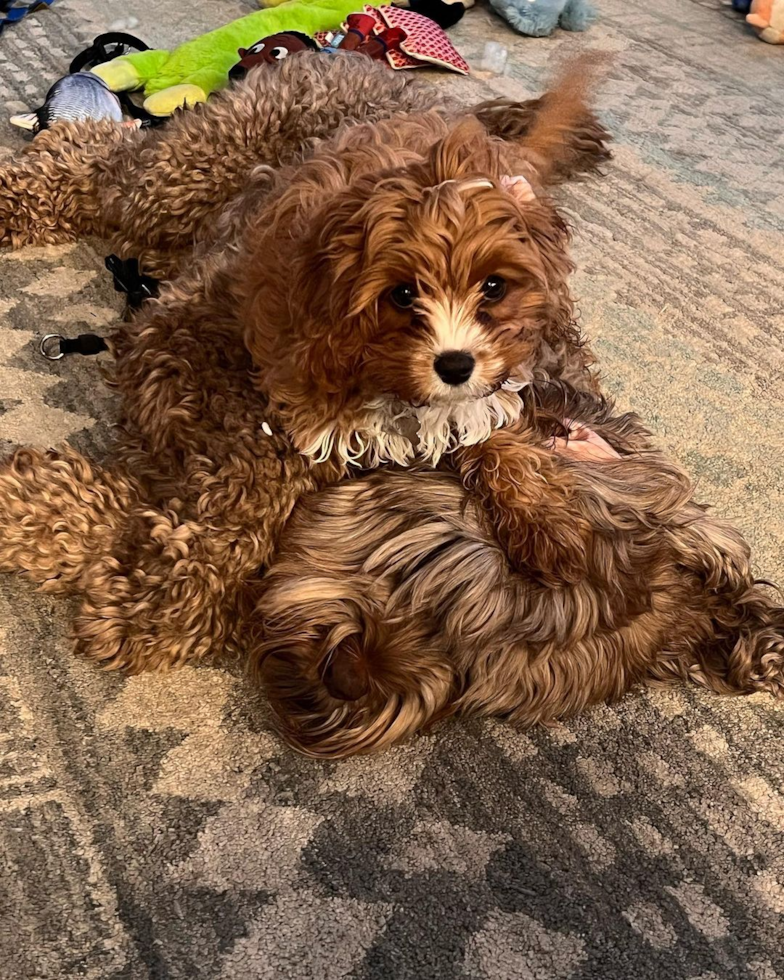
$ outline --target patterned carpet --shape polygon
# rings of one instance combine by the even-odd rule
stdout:
[[[456,723],[384,756],[328,766],[295,757],[272,736],[240,679],[214,667],[129,679],[97,671],[72,657],[67,646],[69,607],[6,577],[0,583],[2,913],[0,971],[2,979],[379,980],[583,980],[782,980],[784,898],[784,708],[765,699],[725,700],[688,690],[640,694],[560,728],[521,735],[500,724]],[[512,68],[506,78],[443,81],[471,98],[477,88],[515,95],[535,93],[553,58],[588,46],[615,54],[602,99],[604,116],[618,137],[617,159],[603,182],[571,191],[567,204],[577,232],[578,282],[584,325],[602,358],[608,389],[640,412],[700,480],[701,495],[739,523],[753,543],[761,573],[784,584],[784,403],[784,50],[759,43],[720,0],[600,0],[600,22],[586,35],[534,40],[513,36],[486,8],[473,9],[453,32],[456,45],[476,64],[488,37],[508,44]],[[43,332],[105,330],[121,308],[102,269],[102,250],[79,245],[0,255],[0,437],[2,445],[64,441],[101,453],[115,413],[92,358],[46,363],[35,351]],[[252,8],[251,3],[64,0],[7,32],[0,42],[0,156],[18,152],[23,139],[5,123],[9,112],[35,104],[83,43],[121,14],[136,14],[142,35],[169,43]]]

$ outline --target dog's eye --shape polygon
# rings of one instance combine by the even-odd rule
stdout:
[[[399,284],[390,291],[389,296],[391,302],[401,310],[407,310],[413,307],[416,297],[415,287],[410,284]]]
[[[505,295],[507,287],[506,281],[503,277],[496,275],[491,275],[485,279],[481,287],[484,297],[489,301],[493,302],[501,300]]]
[[[270,54],[273,58],[277,60],[282,60],[286,58],[289,53],[287,48],[283,47],[276,47],[271,50]]]

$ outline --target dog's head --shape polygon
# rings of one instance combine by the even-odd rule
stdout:
[[[297,172],[273,206],[269,229],[254,244],[256,277],[246,310],[246,337],[268,394],[281,410],[300,450],[320,460],[332,456],[370,466],[387,459],[405,464],[417,455],[434,461],[453,444],[476,442],[520,413],[519,388],[549,367],[564,344],[577,344],[567,280],[570,269],[567,226],[547,196],[547,158],[539,148],[536,167],[492,137],[474,117],[449,125],[434,114],[349,130],[340,141],[319,152]]]

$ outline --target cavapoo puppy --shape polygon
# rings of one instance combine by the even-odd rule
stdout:
[[[53,455],[22,449],[0,467],[0,569],[21,569],[38,582],[84,595],[75,633],[84,652],[107,665],[137,670],[169,667],[217,650],[243,649],[242,627],[260,569],[268,565],[290,514],[301,494],[338,481],[353,467],[419,460],[456,467],[503,517],[498,523],[516,560],[546,580],[559,581],[558,555],[566,576],[578,575],[589,531],[567,502],[574,489],[571,474],[512,431],[522,414],[518,389],[533,377],[560,377],[591,387],[590,359],[572,322],[566,226],[546,193],[548,184],[597,165],[608,153],[584,100],[584,71],[571,71],[547,96],[525,108],[504,103],[458,116],[442,109],[400,114],[389,120],[348,125],[287,167],[250,167],[249,157],[277,159],[307,140],[297,120],[311,111],[323,134],[323,115],[312,108],[327,96],[368,101],[371,77],[381,92],[398,85],[398,105],[410,89],[362,57],[321,59],[303,54],[278,68],[258,68],[237,88],[147,138],[118,134],[95,148],[85,145],[95,126],[56,127],[61,145],[33,143],[30,157],[0,173],[3,188],[23,176],[19,205],[6,219],[5,239],[15,242],[74,236],[77,231],[110,232],[121,246],[149,258],[202,235],[202,248],[182,273],[111,339],[122,409],[120,434],[108,468],[99,467],[69,450]],[[253,77],[265,77],[280,99],[271,124],[250,98],[266,91]],[[244,171],[227,158],[219,136],[239,142]],[[499,441],[499,431],[521,449],[509,454]],[[231,199],[232,181],[246,187]],[[509,480],[524,479],[515,495]]]
[[[684,477],[649,452],[632,423],[607,418],[585,394],[554,404],[530,396],[555,380],[588,394],[597,388],[591,358],[573,322],[567,228],[549,195],[551,184],[597,167],[607,156],[604,134],[585,104],[582,65],[534,104],[495,103],[459,112],[363,58],[302,56],[254,71],[238,87],[146,136],[88,124],[56,128],[36,138],[27,157],[0,172],[0,243],[63,241],[82,233],[108,236],[119,254],[140,258],[146,271],[176,277],[111,339],[122,409],[120,435],[104,468],[68,449],[52,454],[23,448],[0,466],[0,570],[20,570],[48,589],[82,595],[74,632],[81,650],[106,666],[161,670],[213,653],[255,651],[261,676],[295,745],[317,754],[337,755],[380,747],[453,710],[488,710],[522,721],[553,718],[650,676],[691,676],[728,691],[781,687],[781,613],[752,585],[743,542],[692,504]],[[382,467],[375,477],[334,486],[354,472]],[[313,562],[324,562],[324,574],[307,595]],[[589,438],[570,444],[569,433],[583,427]],[[387,473],[388,464],[412,468],[410,474]],[[311,493],[288,532],[292,510]]]
[[[738,532],[693,502],[690,481],[678,467],[648,445],[647,435],[633,416],[616,416],[597,397],[537,385],[525,392],[527,436],[551,455],[553,467],[569,472],[575,488],[574,507],[591,530],[585,577],[556,588],[511,568],[476,498],[449,472],[378,472],[305,497],[287,525],[273,565],[264,580],[248,638],[254,670],[271,701],[281,732],[296,749],[313,756],[338,757],[383,749],[451,714],[497,716],[523,727],[565,719],[592,704],[614,700],[643,683],[690,681],[721,694],[769,693],[784,697],[784,608],[751,576],[748,547]],[[616,453],[592,453],[551,441],[562,417],[579,418]]]

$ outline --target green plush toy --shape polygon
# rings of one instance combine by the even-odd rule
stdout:
[[[289,0],[273,8],[260,10],[185,43],[173,51],[151,50],[120,57],[91,69],[115,92],[143,89],[146,97],[144,107],[150,115],[169,116],[175,109],[205,101],[211,93],[228,85],[228,71],[239,61],[238,48],[247,48],[261,38],[285,31],[298,31],[309,36],[337,27],[362,4],[362,0]]]

